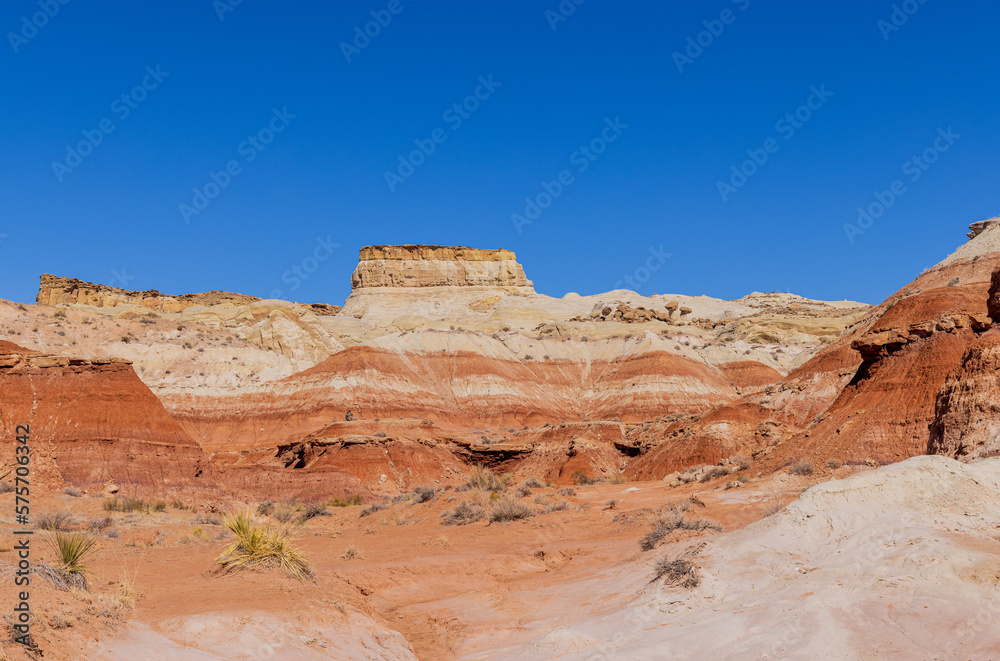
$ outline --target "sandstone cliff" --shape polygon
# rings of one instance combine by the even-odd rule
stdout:
[[[126,305],[135,305],[162,312],[180,312],[189,307],[200,305],[214,305],[225,302],[236,304],[246,304],[261,300],[255,297],[221,291],[175,296],[163,294],[156,290],[140,291],[131,291],[103,285],[86,282],[73,278],[60,277],[44,273],[40,278],[40,287],[36,300],[36,304],[49,306],[64,305],[85,305],[99,307],[116,307]]]
[[[370,246],[361,248],[358,265],[352,277],[352,289],[388,287],[476,287],[531,288],[532,284],[526,277],[522,268],[510,250],[487,250],[459,247],[423,246],[407,245],[403,246]]]

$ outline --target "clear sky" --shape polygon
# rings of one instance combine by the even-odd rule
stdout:
[[[359,247],[368,244],[423,243],[513,249],[540,293],[596,293],[633,283],[638,291],[736,298],[752,291],[790,291],[814,298],[879,301],[959,246],[969,223],[1000,214],[997,157],[1000,153],[998,3],[860,1],[784,3],[738,0],[690,3],[529,0],[482,1],[374,0],[336,2],[11,0],[0,9],[0,151],[0,297],[32,302],[43,271],[135,289],[182,293],[217,289],[310,302],[340,303],[348,294]]]

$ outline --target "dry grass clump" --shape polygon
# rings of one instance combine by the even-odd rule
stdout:
[[[274,513],[275,509],[275,505],[272,501],[268,500],[263,502],[258,505],[256,512],[257,516],[269,516]]]
[[[575,496],[576,492],[573,488],[569,487],[563,487],[558,490],[558,495],[563,496]]]
[[[499,476],[487,467],[476,466],[472,468],[469,481],[465,485],[467,489],[488,492],[501,493],[506,490],[511,479],[510,475]]]
[[[802,460],[792,465],[789,469],[789,474],[800,476],[810,476],[814,474],[815,470],[813,464],[805,460]]]
[[[535,515],[534,509],[526,503],[511,497],[506,496],[499,499],[490,510],[488,517],[490,522],[508,522],[525,519]]]
[[[63,511],[56,511],[54,512],[49,512],[39,515],[36,519],[36,524],[39,529],[50,531],[65,531],[75,524],[75,520],[73,516],[67,512]]]
[[[293,546],[293,529],[287,525],[275,526],[270,523],[262,524],[254,520],[254,516],[248,508],[222,516],[223,524],[235,535],[236,540],[224,549],[215,561],[226,572],[248,569],[278,567],[296,579],[302,580],[312,576],[312,570],[305,556]]]
[[[531,496],[533,492],[531,490],[527,485],[521,485],[514,491],[515,495],[522,498]]]
[[[777,497],[765,502],[761,509],[763,517],[769,517],[774,515],[783,509],[784,506],[781,498]]]
[[[165,501],[158,501],[154,502],[136,498],[123,498],[115,497],[110,499],[106,499],[103,504],[104,510],[110,512],[119,512],[123,513],[132,512],[138,512],[148,514],[155,512],[162,512],[166,510],[167,505]]]
[[[524,486],[531,488],[545,488],[545,484],[541,480],[536,477],[532,477],[525,481]]]
[[[694,564],[686,559],[664,557],[658,561],[655,567],[656,579],[664,578],[667,585],[677,586],[690,589],[696,587],[700,584],[700,577]]]
[[[571,509],[569,502],[564,500],[556,503],[546,504],[544,508],[541,513],[546,514],[558,511],[563,511]]]
[[[441,519],[443,525],[467,525],[481,520],[486,517],[486,512],[484,508],[466,501],[464,501],[452,509],[442,512]]]
[[[74,487],[66,487],[63,491],[64,494],[68,496],[78,498],[82,496],[83,494],[81,490]]]
[[[598,482],[598,480],[590,477],[583,471],[578,471],[573,473],[571,477],[576,485],[585,486],[594,484]]]
[[[831,459],[826,462],[826,468],[834,470],[841,468],[843,464],[840,460],[835,459]]]
[[[359,506],[363,504],[362,495],[357,494],[343,498],[335,498],[327,503],[328,507],[344,508],[347,507]]]
[[[210,525],[222,525],[223,521],[218,516],[210,514],[199,514],[194,518],[193,522],[197,524]]]
[[[676,507],[670,507],[655,521],[650,532],[639,541],[641,550],[645,552],[653,549],[668,535],[677,530],[702,531],[709,530],[721,533],[722,528],[719,524],[703,519],[687,519],[683,511]]]

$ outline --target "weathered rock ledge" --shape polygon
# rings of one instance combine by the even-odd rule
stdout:
[[[398,287],[504,287],[532,288],[532,284],[526,277],[521,265],[517,263],[515,254],[508,250],[489,250],[460,247],[402,245],[398,246],[366,246],[360,250],[359,263],[352,276],[352,289]]]

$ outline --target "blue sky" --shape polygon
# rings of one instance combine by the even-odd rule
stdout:
[[[418,0],[266,3],[258,0],[161,3],[13,0],[0,9],[1,154],[0,163],[0,297],[31,302],[43,271],[135,289],[181,293],[217,289],[310,302],[343,302],[361,245],[389,243],[456,244],[514,250],[539,291],[553,295],[606,292],[630,278],[639,291],[737,297],[752,291],[791,291],[815,298],[879,301],[959,246],[969,223],[1000,214],[996,162],[1000,149],[1000,55],[995,36],[1000,10],[996,3],[870,2],[765,3],[758,0],[718,0],[685,7],[678,3],[547,0],[465,3]],[[884,203],[883,212],[849,237],[844,224],[858,226],[859,209]]]

